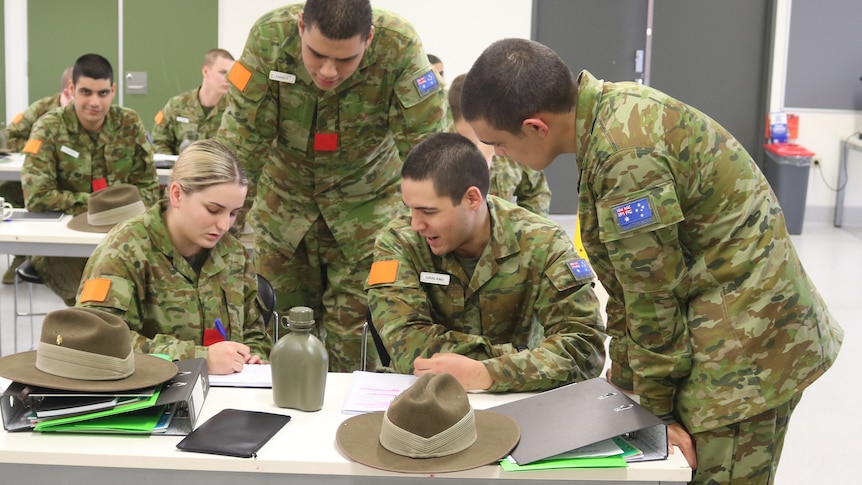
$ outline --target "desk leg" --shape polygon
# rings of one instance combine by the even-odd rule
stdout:
[[[836,190],[836,197],[834,217],[834,227],[841,227],[843,220],[845,190],[848,176],[847,175],[848,144],[846,140],[842,141],[841,153],[838,170],[838,178]]]

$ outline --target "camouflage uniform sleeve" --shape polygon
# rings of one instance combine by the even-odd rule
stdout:
[[[135,112],[134,117],[134,136],[135,152],[133,166],[128,183],[132,184],[138,187],[142,201],[148,207],[152,206],[160,199],[158,178],[153,159],[153,148],[147,137],[146,131],[139,117]]]
[[[26,111],[15,116],[10,124],[5,127],[4,132],[6,139],[8,149],[13,152],[21,152],[29,138],[33,122],[29,121],[25,118]]]
[[[40,99],[29,106],[21,113],[15,116],[10,124],[6,127],[5,132],[7,143],[7,148],[13,152],[21,152],[30,136],[32,127],[39,118],[48,111],[59,106],[59,96],[53,97]]]
[[[536,214],[547,217],[550,209],[551,194],[544,171],[533,170],[521,165],[522,173],[521,181],[514,190],[518,205]]]
[[[543,337],[538,344],[527,349],[516,349],[516,353],[508,353],[483,361],[494,382],[490,392],[544,390],[600,376],[605,360],[604,342],[605,335],[599,310],[599,303],[591,285],[592,278],[576,279],[567,263],[578,258],[569,237],[559,228],[543,261],[538,247],[533,249],[531,264],[543,264],[545,268],[538,290],[533,310],[535,320],[541,324]]]
[[[144,316],[139,302],[145,301],[145,284],[141,278],[140,271],[134,267],[137,258],[127,257],[115,257],[118,250],[111,242],[111,236],[107,237],[96,249],[90,257],[85,268],[79,289],[77,306],[94,308],[109,312],[122,317],[130,328],[131,345],[135,351],[150,354],[166,354],[172,361],[207,356],[207,347],[196,345],[194,341],[182,340],[170,334],[158,333],[151,339],[140,334],[144,324]],[[81,302],[83,289],[91,278],[103,278],[110,281],[109,291],[104,301],[96,302]]]
[[[155,123],[151,132],[153,149],[155,153],[164,154],[177,154],[178,141],[176,139],[173,126],[175,122],[175,114],[173,113],[171,100],[169,100],[161,111],[155,117]]]
[[[685,296],[689,290],[682,283],[688,280],[685,257],[677,226],[684,218],[674,183],[674,179],[660,153],[640,153],[634,149],[620,152],[604,161],[599,168],[607,185],[601,188],[596,205],[600,237],[606,248],[620,287],[627,325],[625,329],[628,361],[624,368],[633,370],[633,384],[642,404],[657,416],[672,413],[676,383],[691,373],[692,353],[686,310]],[[641,201],[649,204],[651,219],[644,224],[623,229],[616,208]],[[613,349],[616,356],[622,352],[617,342]],[[624,333],[622,329],[614,329],[616,334]],[[616,325],[622,324],[619,318],[614,320]],[[635,166],[637,174],[630,173]]]
[[[259,299],[257,276],[254,268],[252,258],[246,259],[245,275],[245,279],[247,283],[245,295],[245,313],[243,321],[243,343],[249,347],[251,354],[258,355],[261,359],[268,361],[273,344],[272,339],[265,326],[263,318],[260,311],[262,304]],[[274,325],[279,322],[273,322]],[[245,250],[244,246],[241,250]]]
[[[86,212],[88,193],[84,192],[74,192],[59,189],[58,182],[57,160],[58,146],[63,144],[63,138],[60,128],[59,116],[54,115],[56,111],[51,114],[42,117],[34,124],[30,138],[36,146],[33,151],[26,154],[21,173],[22,187],[26,206],[29,211],[35,212],[60,211],[71,214]]]
[[[374,261],[398,261],[397,280],[389,283],[367,285],[368,305],[374,322],[392,358],[392,367],[396,372],[409,374],[413,373],[413,362],[416,357],[429,357],[436,352],[448,352],[461,354],[477,360],[492,358],[496,352],[491,342],[483,336],[454,331],[433,321],[429,300],[419,281],[419,271],[413,260],[419,258],[418,254],[398,236],[398,232],[391,226],[378,234],[375,246]]]
[[[395,83],[396,102],[391,103],[390,110],[391,129],[402,160],[406,158],[407,153],[425,136],[431,133],[455,131],[453,122],[441,81],[431,66],[417,36],[414,36],[414,41],[405,47],[402,58],[406,64]],[[438,87],[428,94],[422,95],[417,88],[417,79],[430,72],[437,79]]]
[[[269,39],[260,32],[261,28],[255,25],[251,30],[241,58],[235,62],[230,74],[231,86],[227,94],[228,106],[223,115],[216,140],[233,150],[246,169],[250,182],[247,200],[253,200],[256,192],[255,188],[263,166],[268,158],[272,140],[276,137],[279,123],[277,99],[269,91],[268,73],[271,68],[262,52],[263,47],[270,43]],[[247,82],[239,86],[233,81],[244,77],[236,75],[234,71],[249,75]]]

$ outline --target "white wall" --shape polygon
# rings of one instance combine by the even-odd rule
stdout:
[[[371,0],[372,6],[389,10],[402,16],[412,23],[421,37],[426,52],[432,53],[443,59],[446,75],[450,80],[461,73],[467,72],[474,61],[485,47],[497,40],[508,37],[530,37],[532,0],[438,0],[431,2],[412,0]],[[242,53],[249,27],[264,13],[289,3],[282,0],[219,0],[219,46],[228,50],[238,57]]]
[[[473,61],[487,45],[496,40],[508,37],[530,37],[532,0],[439,0],[432,2],[413,0],[371,0],[373,6],[394,11],[413,23],[423,40],[425,50],[444,60],[446,75],[449,79],[468,71]],[[792,109],[783,104],[786,64],[787,36],[792,0],[777,0],[777,19],[771,96],[769,102],[769,111],[785,110],[800,116],[800,134],[798,143],[815,152],[820,163],[819,167],[811,167],[807,197],[806,220],[831,221],[834,210],[835,192],[828,187],[836,187],[841,141],[862,128],[862,112],[847,112]],[[26,20],[27,0],[5,0],[7,121],[27,107],[27,56],[20,39],[27,39]],[[218,38],[219,46],[227,49],[237,57],[241,54],[249,28],[263,13],[292,2],[288,0],[219,0],[219,21]],[[846,196],[845,225],[862,225],[862,152],[851,152]]]

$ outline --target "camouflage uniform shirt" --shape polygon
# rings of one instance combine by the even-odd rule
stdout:
[[[21,174],[26,206],[31,211],[61,211],[71,215],[87,212],[87,198],[93,191],[93,181],[103,178],[108,186],[124,182],[138,187],[142,201],[149,207],[158,201],[158,180],[152,158],[152,148],[139,117],[132,109],[115,106],[111,106],[100,132],[91,134],[80,125],[74,110],[74,102],[63,108],[59,108],[47,113],[36,122],[31,133]]]
[[[5,133],[7,140],[7,146],[11,152],[20,152],[24,147],[29,138],[33,124],[44,114],[55,109],[60,107],[60,94],[55,94],[38,100],[31,104],[24,112],[19,114],[14,117],[10,125],[6,126]]]
[[[415,144],[428,133],[448,130],[451,124],[442,84],[432,68],[412,26],[397,15],[375,9],[373,13],[374,37],[354,74],[332,91],[321,91],[312,80],[301,59],[301,45],[297,23],[303,5],[292,5],[267,13],[252,26],[245,49],[228,76],[233,84],[227,95],[230,99],[217,139],[236,152],[238,158],[244,162],[258,193],[252,216],[256,237],[283,248],[284,254],[292,254],[313,222],[321,215],[349,261],[357,261],[372,254],[375,233],[402,208],[399,191],[401,161]],[[248,73],[247,82],[238,90],[236,73]]]
[[[222,116],[228,104],[226,95],[222,97],[216,106],[211,107],[206,113],[200,102],[198,95],[200,87],[174,97],[169,100],[165,106],[155,117],[155,124],[151,134],[155,152],[162,154],[179,154],[180,145],[186,137],[187,132],[194,132],[197,139],[207,139],[215,137],[220,125]]]
[[[242,342],[250,347],[252,353],[267,360],[272,345],[257,304],[257,278],[247,251],[237,238],[228,233],[211,249],[198,274],[184,257],[176,251],[170,238],[163,218],[166,202],[161,202],[142,215],[116,226],[98,246],[90,258],[84,272],[78,306],[91,307],[107,311],[124,318],[132,331],[132,346],[138,352],[167,354],[173,359],[186,359],[207,356],[207,348],[202,345],[204,329],[214,329],[214,319],[220,318],[232,341]],[[85,300],[87,286],[92,279],[104,279],[110,282],[109,290],[103,298]]]
[[[611,335],[612,378],[617,384],[634,388],[644,406],[657,415],[673,414],[692,433],[713,429],[756,416],[793,398],[833,364],[844,335],[806,274],[787,233],[784,216],[764,176],[749,155],[732,135],[704,114],[654,89],[632,83],[602,83],[585,71],[580,74],[575,128],[576,156],[580,173],[579,212],[583,241],[593,267],[609,293],[608,330]]]
[[[487,202],[491,219],[491,239],[476,264],[472,277],[468,277],[457,258],[451,253],[442,257],[434,255],[423,238],[411,229],[409,219],[403,218],[392,222],[377,236],[374,261],[397,261],[397,275],[394,282],[369,282],[367,289],[372,317],[392,358],[392,365],[397,372],[412,373],[415,357],[430,357],[436,352],[458,353],[483,362],[494,381],[490,392],[542,390],[598,376],[604,365],[604,336],[597,299],[590,283],[594,279],[584,260],[579,261],[570,239],[559,225],[499,198],[490,195]],[[569,268],[571,262],[580,262],[587,271],[577,272]],[[441,284],[429,283],[429,277],[443,277]],[[530,342],[531,332],[539,332],[538,342]]]
[[[493,155],[490,170],[491,178],[489,194],[514,202],[532,212],[547,217],[549,212],[551,195],[544,172],[533,170],[518,163],[513,158]]]

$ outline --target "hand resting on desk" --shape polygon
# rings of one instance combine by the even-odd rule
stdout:
[[[257,355],[252,355],[248,346],[239,342],[227,341],[223,341],[208,346],[207,362],[208,372],[211,374],[230,374],[242,371],[244,364],[258,364],[262,362],[261,358]]]

